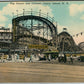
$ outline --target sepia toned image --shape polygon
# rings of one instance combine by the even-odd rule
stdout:
[[[83,73],[84,67],[84,1],[46,1],[44,2],[40,1],[36,2],[34,1],[30,2],[26,2],[22,1],[24,2],[0,2],[0,83],[77,83],[81,82],[80,83],[84,82],[84,71]]]

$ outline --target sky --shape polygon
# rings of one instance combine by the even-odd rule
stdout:
[[[9,2],[0,2],[0,26],[7,27],[5,28],[10,27],[8,28],[12,29],[12,24],[13,12],[15,16],[17,13],[16,9],[17,11],[18,9],[18,14],[20,14],[24,11],[22,10],[25,9],[25,11],[31,11],[31,9],[38,12],[41,8],[41,13],[47,14],[47,12],[50,17],[54,17],[54,22],[55,26],[57,21],[57,29],[58,33],[62,32],[63,30],[63,28],[67,28],[67,32],[71,35],[73,35],[71,36],[75,35],[75,37],[73,37],[76,43],[77,44],[84,41],[84,34],[80,35],[82,34],[79,33],[84,32],[84,1],[68,1],[64,2],[64,5],[62,1],[59,2],[59,1],[56,2],[39,2],[42,4],[35,4],[35,2],[31,2],[30,4],[26,4],[27,3],[29,2],[18,2],[16,3],[25,3],[25,4],[17,4],[15,3],[17,2],[14,2],[15,4],[9,4],[11,3]],[[77,37],[76,34],[79,34]],[[59,4],[56,3],[61,3]],[[48,4],[45,4],[46,3]]]

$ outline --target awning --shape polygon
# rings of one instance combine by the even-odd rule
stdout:
[[[0,52],[8,52],[10,50],[8,49],[0,49]]]
[[[56,54],[60,52],[57,51],[48,51],[44,52],[44,54]]]

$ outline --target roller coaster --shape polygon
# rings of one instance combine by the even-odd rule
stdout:
[[[40,12],[30,11],[25,11],[21,14],[18,14],[14,16],[13,15],[12,24],[12,30],[13,30],[11,34],[12,34],[12,41],[9,45],[9,43],[6,44],[9,46],[4,46],[7,48],[4,48],[9,50],[5,50],[4,53],[12,54],[13,52],[13,54],[17,53],[21,55],[22,59],[25,57],[23,55],[27,56],[26,57],[30,56],[31,53],[40,54],[38,53],[44,54],[42,53],[47,54],[51,54],[49,53],[55,54],[53,58],[55,58],[59,53],[63,53],[67,55],[68,56],[72,55],[70,54],[76,55],[80,54],[82,55],[83,51],[81,54],[81,48],[76,45],[72,37],[68,32],[64,31],[58,34],[57,29],[57,23],[56,25],[54,24],[55,22],[52,16],[52,18],[47,14],[49,13],[45,14],[44,14]],[[1,46],[2,44],[2,43],[0,44]]]
[[[71,35],[66,32],[65,31],[59,34],[57,32],[57,25],[54,24],[55,22],[52,16],[51,18],[48,14],[49,13],[45,14],[44,14],[40,12],[32,11],[32,10],[30,11],[23,11],[23,13],[22,14],[18,14],[14,16],[13,17],[12,21],[13,33],[13,43],[17,43],[17,44],[29,46],[34,45],[34,47],[30,47],[33,48],[35,48],[36,45],[37,48],[37,44],[39,46],[46,45],[50,48],[48,49],[58,49],[60,51],[68,51],[72,52],[74,51],[78,51],[80,50],[76,45]],[[43,48],[42,46],[41,48]],[[46,46],[45,48],[47,48]]]
[[[22,44],[27,44],[25,45],[32,44],[36,44],[47,45],[45,44],[50,45],[54,45],[51,43],[55,43],[54,44],[55,47],[56,43],[55,41],[57,36],[57,28],[53,23],[53,17],[52,19],[49,15],[48,17],[48,14],[43,14],[38,12],[32,11],[25,11],[21,14],[19,14],[13,17],[12,23],[13,29],[13,42],[16,42]],[[52,39],[53,42],[51,42]]]

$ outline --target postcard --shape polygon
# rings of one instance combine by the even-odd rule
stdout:
[[[9,1],[0,1],[0,83],[80,83],[78,82],[83,83],[84,81],[84,31],[84,1],[15,1],[17,2]]]

